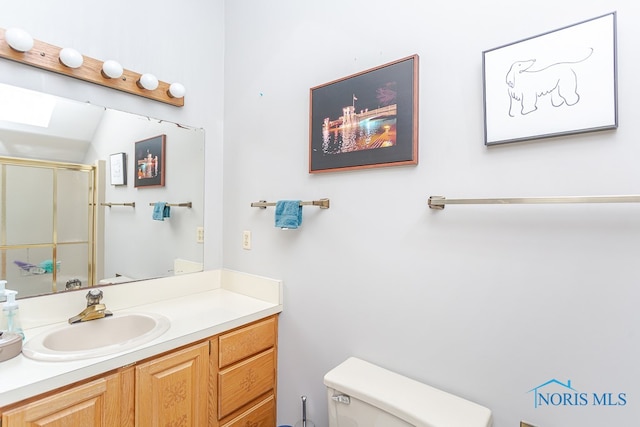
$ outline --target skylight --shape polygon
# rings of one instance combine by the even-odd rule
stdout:
[[[10,122],[46,128],[48,127],[56,104],[55,98],[46,94],[7,85],[0,83],[0,121]]]

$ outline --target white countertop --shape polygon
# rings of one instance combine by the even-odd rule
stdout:
[[[141,312],[162,314],[170,320],[171,325],[168,331],[154,340],[128,351],[84,360],[64,362],[45,362],[33,360],[21,355],[0,363],[0,407],[85,379],[223,332],[282,311],[282,283],[276,280],[225,270],[190,274],[175,279],[167,278],[128,284],[136,288],[125,288],[123,284],[116,287],[102,287],[105,296],[103,302],[112,313]],[[26,312],[39,313],[41,318],[60,320],[60,313],[41,314],[42,306],[66,306],[28,299],[20,303],[29,307],[29,311],[21,308],[23,324]],[[57,322],[40,325],[30,320],[33,326],[25,330],[26,340],[49,329],[59,327],[66,323],[65,319]],[[131,296],[140,291],[144,300],[161,299],[153,302],[144,302]],[[85,308],[80,304],[75,311],[63,314],[68,318]],[[141,287],[150,287],[155,293],[150,297]],[[78,301],[79,294],[83,300],[86,290],[73,296],[74,303]],[[56,295],[39,298],[60,297]],[[122,295],[126,296],[125,303],[122,299]]]

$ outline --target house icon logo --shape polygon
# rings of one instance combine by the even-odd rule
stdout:
[[[534,408],[537,408],[542,405],[549,405],[558,406],[562,403],[570,401],[573,398],[578,399],[582,393],[580,393],[571,386],[571,380],[567,380],[566,384],[556,379],[552,379],[529,390],[528,393],[534,392]],[[546,390],[551,390],[554,391],[550,393]]]
[[[595,406],[625,406],[627,403],[626,393],[592,393],[580,391],[572,386],[571,380],[568,380],[564,383],[554,378],[543,383],[529,390],[527,393],[533,393],[534,399],[534,408],[545,407],[572,407]]]

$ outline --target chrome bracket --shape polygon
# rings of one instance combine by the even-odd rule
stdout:
[[[430,196],[428,200],[428,204],[429,208],[438,210],[442,210],[446,207],[445,206],[441,201],[445,200],[445,197],[441,196]]]

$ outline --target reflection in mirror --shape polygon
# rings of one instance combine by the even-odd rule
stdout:
[[[21,296],[41,294],[46,290],[55,290],[58,284],[77,278],[86,285],[91,285],[93,281],[92,268],[95,248],[94,227],[95,211],[92,194],[94,186],[96,168],[92,166],[57,163],[14,158],[0,157],[0,215],[2,251],[2,262],[0,266],[0,276],[16,287]],[[67,280],[61,273],[61,262],[64,258]]]
[[[203,270],[203,244],[196,238],[204,220],[204,130],[61,98],[0,84],[0,254],[0,279],[6,279],[8,288],[18,290],[18,298],[82,287],[147,279]],[[137,172],[144,159],[136,159],[135,142],[165,135],[164,167],[165,181],[164,186],[135,186],[135,179],[144,179]],[[126,185],[117,180],[111,183],[112,169],[110,158],[117,153],[124,153],[123,171],[126,175]],[[157,202],[169,203],[169,216],[158,221],[153,215]]]

